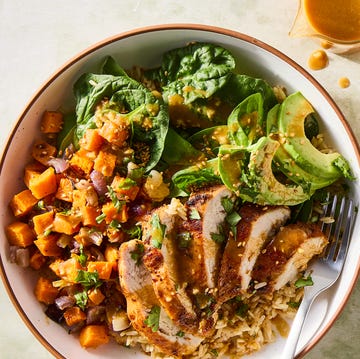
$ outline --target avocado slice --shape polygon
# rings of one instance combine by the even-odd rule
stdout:
[[[315,176],[335,181],[343,176],[347,178],[352,179],[351,171],[349,165],[342,155],[338,152],[328,153],[323,153],[316,149],[305,135],[304,122],[306,117],[315,111],[311,105],[299,91],[288,96],[281,105],[279,111],[278,122],[279,134],[282,138],[281,145],[296,163],[300,167],[307,172]]]
[[[296,183],[307,188],[310,186],[312,192],[316,190],[327,186],[334,182],[334,178],[326,178],[314,175],[306,171],[297,164],[283,146],[280,145],[274,156],[273,164],[274,170],[279,170],[287,177]],[[268,113],[266,123],[267,134],[271,139],[280,140],[278,130],[278,116],[280,108],[280,104],[276,104]]]
[[[308,188],[298,185],[287,185],[280,182],[275,178],[272,169],[273,156],[280,145],[277,141],[273,140],[268,137],[261,137],[254,145],[250,146],[245,149],[240,146],[221,146],[219,152],[219,172],[223,183],[237,195],[244,200],[262,205],[295,205],[301,203],[310,198],[312,193],[309,185]]]

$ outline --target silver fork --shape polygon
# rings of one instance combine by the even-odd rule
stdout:
[[[330,198],[327,199],[327,203],[324,207],[324,213],[322,229],[325,234],[329,239],[329,243],[322,256],[310,266],[312,280],[314,284],[311,286],[306,286],[304,290],[304,295],[294,320],[282,354],[281,359],[290,359],[294,358],[295,353],[300,334],[307,315],[311,305],[316,297],[335,283],[340,276],[345,260],[348,246],[355,217],[355,208],[352,200],[344,197],[340,198],[335,195],[330,203]]]

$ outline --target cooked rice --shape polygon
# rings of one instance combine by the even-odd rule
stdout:
[[[186,356],[187,359],[211,359],[224,356],[234,359],[258,351],[265,345],[274,341],[278,335],[286,336],[289,327],[286,321],[294,317],[296,310],[291,305],[291,303],[299,303],[303,295],[303,289],[295,287],[294,282],[271,294],[264,294],[257,292],[242,297],[241,300],[242,305],[247,305],[248,309],[245,316],[243,317],[236,314],[236,309],[238,305],[235,300],[231,300],[223,305],[219,312],[219,319],[216,325],[214,334],[210,338],[206,338],[192,355]],[[149,343],[146,338],[139,334],[132,327],[122,332],[114,334],[117,341],[121,344],[127,347],[139,347],[150,357],[156,359],[173,359],[174,357],[168,356],[162,353],[155,347]]]

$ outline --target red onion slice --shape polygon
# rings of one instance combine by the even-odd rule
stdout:
[[[99,195],[105,195],[105,194],[107,191],[107,186],[106,179],[102,173],[98,171],[94,170],[90,173],[90,178],[96,191]]]
[[[56,173],[62,173],[68,169],[69,165],[69,164],[65,159],[61,158],[51,158],[47,163],[49,164],[47,165],[54,167]]]

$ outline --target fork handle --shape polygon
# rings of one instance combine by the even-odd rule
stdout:
[[[281,359],[293,359],[296,351],[298,341],[307,315],[314,298],[309,298],[304,295],[304,296],[298,310],[294,320],[292,324],[291,329],[286,342],[284,349],[282,353]]]

